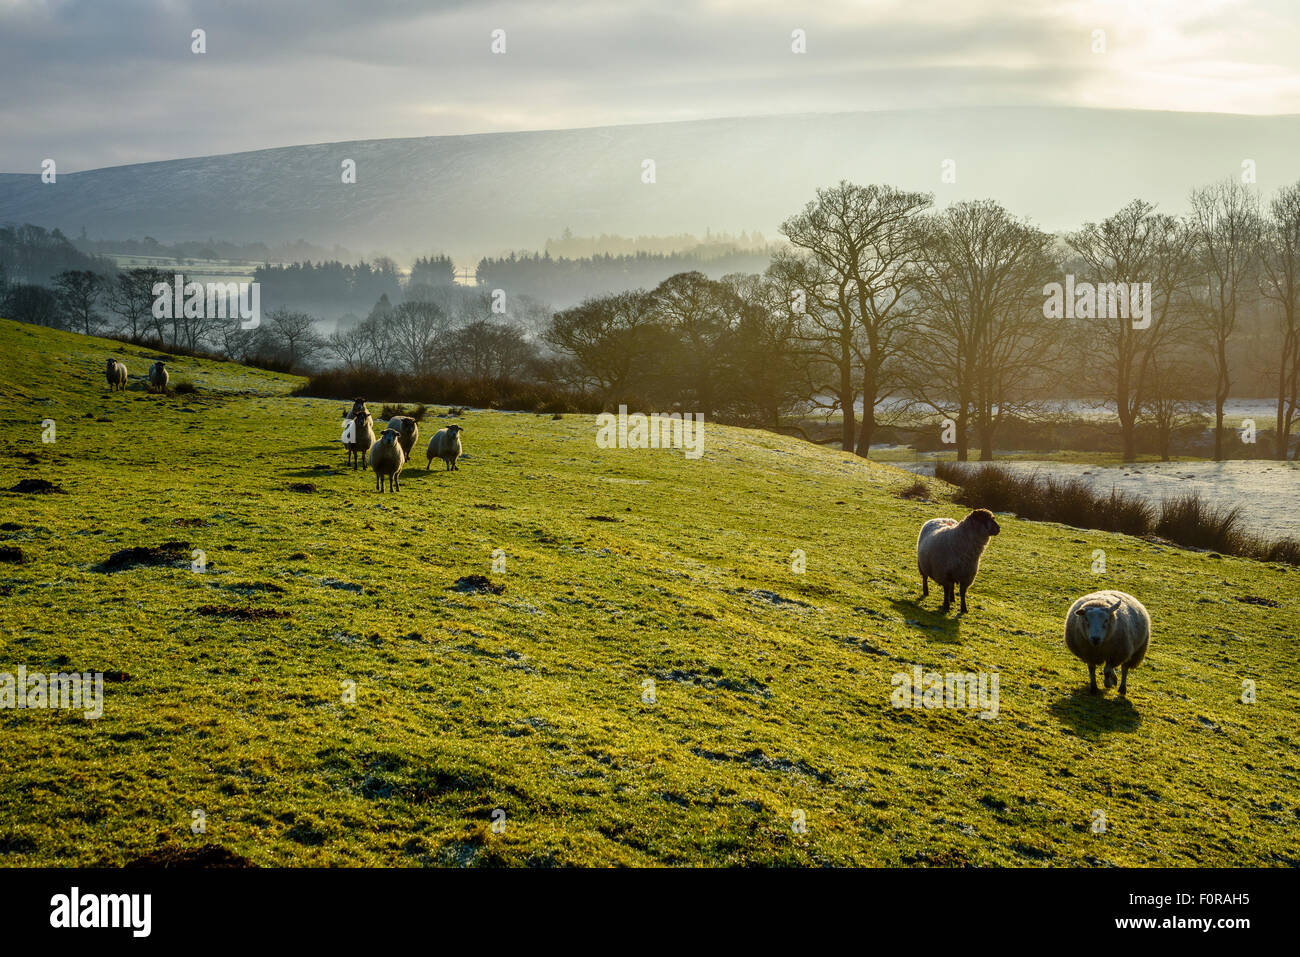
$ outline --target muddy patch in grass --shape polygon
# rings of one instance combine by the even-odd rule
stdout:
[[[269,582],[237,582],[218,587],[246,595],[260,593],[284,594],[287,590],[276,584]]]
[[[183,869],[208,868],[249,868],[257,866],[249,859],[217,844],[207,844],[197,848],[185,848],[172,845],[164,845],[147,854],[127,862],[124,867],[136,869],[155,868],[179,868]]]
[[[24,563],[26,559],[24,554],[20,548],[9,546],[0,546],[0,563],[9,563],[20,564]]]
[[[1273,608],[1279,607],[1279,603],[1274,600],[1262,597],[1246,595],[1244,596],[1235,596],[1235,600],[1244,603]]]
[[[763,770],[793,773],[811,777],[822,783],[829,783],[833,780],[830,775],[814,768],[803,760],[793,761],[788,759],[769,756],[761,749],[755,749],[737,754],[715,752],[696,747],[691,749],[691,753],[710,761],[729,761],[747,764],[752,767]]]
[[[290,483],[287,487],[289,491],[300,493],[316,493],[319,489],[314,483],[306,482],[299,482],[297,483]]]
[[[506,589],[506,585],[502,583],[493,583],[486,576],[476,574],[460,578],[449,589],[463,593],[487,593],[495,595],[503,594]]]
[[[44,479],[24,479],[8,489],[9,492],[23,494],[68,494],[62,488]]]
[[[252,621],[286,619],[290,617],[290,613],[275,609],[260,608],[245,606],[203,605],[196,609],[199,614],[239,621]]]
[[[178,541],[168,541],[155,546],[135,546],[115,552],[93,569],[98,572],[109,573],[140,567],[190,567],[191,547],[189,543]]]

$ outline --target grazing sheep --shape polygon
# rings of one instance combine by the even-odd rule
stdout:
[[[107,359],[106,376],[111,392],[120,389],[125,391],[127,382],[127,369],[125,365],[113,358]]]
[[[419,432],[418,424],[414,418],[407,416],[395,416],[388,421],[388,428],[398,432],[401,446],[406,459],[410,458],[411,451],[418,439]]]
[[[371,415],[362,404],[362,412],[352,411],[347,414],[342,440],[348,455],[348,463],[355,469],[359,466],[363,469],[367,467],[366,457],[376,438],[373,428]]]
[[[400,491],[399,477],[406,461],[406,456],[402,449],[397,431],[391,428],[385,430],[380,438],[369,449],[370,466],[375,472],[378,491],[384,492],[383,483],[384,476],[388,476],[390,492]]]
[[[167,389],[169,381],[169,374],[166,369],[165,364],[161,361],[157,361],[150,368],[148,374],[148,384],[151,391],[161,394],[165,393]]]
[[[1089,666],[1091,694],[1099,693],[1095,677],[1095,667],[1104,663],[1104,685],[1107,689],[1116,685],[1115,667],[1122,668],[1117,691],[1122,696],[1126,695],[1126,682],[1128,670],[1139,666],[1144,659],[1149,644],[1151,625],[1148,611],[1135,597],[1119,591],[1107,590],[1085,595],[1074,602],[1066,619],[1065,642],[1070,651]]]
[[[439,431],[431,438],[427,450],[428,461],[426,470],[431,469],[431,462],[435,457],[443,459],[447,466],[446,470],[458,470],[456,462],[462,453],[462,445],[460,434],[464,429],[457,425],[451,425]]]
[[[960,523],[950,518],[938,518],[927,521],[922,527],[917,542],[917,559],[923,585],[922,598],[928,597],[928,579],[933,578],[944,590],[943,612],[948,612],[953,598],[955,586],[960,586],[961,613],[967,613],[966,594],[978,571],[981,555],[990,536],[999,535],[1000,527],[988,509],[977,509],[968,514]]]

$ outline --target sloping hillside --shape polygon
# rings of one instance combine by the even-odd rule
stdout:
[[[1073,229],[1111,214],[1138,195],[1180,213],[1192,187],[1241,173],[1243,159],[1255,160],[1260,187],[1268,193],[1300,176],[1300,116],[1255,116],[1085,109],[1000,107],[747,117],[616,127],[377,140],[307,145],[58,174],[55,184],[42,183],[39,168],[0,176],[0,222],[28,222],[78,235],[83,226],[92,237],[289,242],[304,237],[370,253],[377,250],[404,258],[443,249],[470,264],[479,256],[514,249],[537,249],[568,227],[580,235],[760,230],[773,238],[780,222],[803,207],[817,189],[844,178],[936,192],[937,202],[991,197],[1049,229]],[[341,163],[356,161],[356,184],[343,185]],[[655,184],[642,183],[642,162],[655,161]],[[944,160],[953,160],[956,182],[939,178]]]
[[[964,618],[939,615],[935,596],[918,608],[913,543],[920,522],[959,509],[899,498],[912,475],[763,432],[708,426],[704,454],[597,449],[593,419],[472,411],[461,417],[468,456],[459,472],[411,470],[399,495],[376,495],[372,477],[346,470],[338,442],[341,403],[287,397],[291,377],[177,358],[172,372],[201,386],[198,395],[108,394],[99,375],[105,354],[118,353],[139,373],[151,352],[0,320],[0,489],[41,477],[67,494],[0,493],[0,671],[105,671],[104,717],[57,711],[0,711],[0,865],[123,863],[216,845],[261,865],[705,864],[1300,865],[1299,667],[1294,644],[1300,586],[1295,570],[1164,548],[1128,538],[1003,518]],[[1085,695],[1086,669],[1064,651],[1060,625],[1072,597],[1108,585],[1141,596],[1157,624],[1148,663],[1130,676],[1129,701]],[[1001,686],[996,718],[965,710],[901,710],[891,707],[892,676],[920,667],[941,672],[996,672]],[[151,566],[113,554],[168,543]],[[505,591],[457,590],[457,581],[475,574]],[[1105,549],[1109,574],[1091,574],[1094,548]],[[1257,683],[1257,703],[1240,702],[1244,679]],[[190,570],[192,549],[205,552],[207,573]],[[41,443],[44,419],[55,420],[57,442]],[[806,553],[806,573],[791,571],[793,550]],[[452,421],[431,414],[423,432]]]

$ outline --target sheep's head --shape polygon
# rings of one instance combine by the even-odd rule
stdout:
[[[390,444],[398,438],[398,432],[390,428],[384,431],[381,437],[380,441],[386,442]]]
[[[986,509],[976,509],[967,516],[967,521],[971,521],[985,534],[989,536],[994,536],[1000,533],[1000,527],[991,512]]]
[[[351,412],[358,413],[366,411],[366,406],[364,398],[359,397],[354,399]]]
[[[1122,602],[1118,600],[1112,605],[1098,604],[1085,605],[1075,612],[1083,621],[1086,635],[1091,644],[1095,646],[1099,645],[1109,637],[1118,611],[1121,606]]]
[[[458,425],[451,425],[447,427],[449,432],[453,435],[453,437],[464,431],[462,427]]]
[[[116,360],[113,358],[108,358],[106,364],[106,368],[111,370],[116,364]]]

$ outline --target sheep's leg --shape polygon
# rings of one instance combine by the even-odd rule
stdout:
[[[1089,664],[1090,682],[1090,694],[1099,694],[1099,689],[1097,685],[1095,673],[1096,664]]]
[[[954,585],[949,583],[950,584],[944,584],[944,602],[942,609],[945,613],[949,611],[954,595]]]
[[[1126,684],[1128,667],[1126,664],[1121,666],[1121,678],[1119,683],[1118,692],[1120,696],[1126,696]]]
[[[960,585],[960,612],[963,614],[967,613],[966,593],[968,586],[967,582]]]
[[[1115,669],[1113,665],[1107,664],[1104,670],[1104,687],[1108,688],[1113,687],[1117,684],[1117,680],[1115,676]]]
[[[922,577],[922,598],[927,598],[929,593],[928,586],[928,577],[923,574]]]

